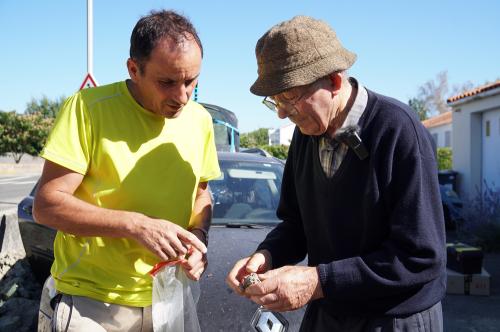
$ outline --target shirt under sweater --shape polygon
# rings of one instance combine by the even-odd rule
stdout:
[[[308,255],[308,265],[317,267],[325,298],[312,302],[335,314],[388,315],[395,316],[412,314],[426,309],[443,299],[446,284],[445,231],[437,174],[437,169],[432,138],[409,107],[393,99],[368,91],[368,104],[359,122],[362,140],[369,152],[369,158],[360,160],[352,150],[348,151],[337,172],[329,180],[323,172],[318,155],[318,137],[304,135],[296,128],[291,144],[283,178],[281,197],[277,215],[283,222],[270,232],[258,249],[270,250],[274,268],[298,263]]]

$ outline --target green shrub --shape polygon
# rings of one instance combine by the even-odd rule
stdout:
[[[500,251],[500,188],[493,188],[489,186],[484,181],[484,186],[482,193],[479,189],[475,198],[465,202],[463,210],[463,220],[457,224],[457,235],[459,240],[463,242],[482,247],[486,251]]]
[[[265,146],[261,146],[261,148],[269,152],[270,154],[279,159],[286,160],[287,158],[289,146],[283,145],[269,145]]]
[[[447,170],[452,169],[452,152],[451,148],[447,147],[437,148],[438,169],[441,170]]]

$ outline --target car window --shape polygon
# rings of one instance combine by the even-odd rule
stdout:
[[[210,189],[213,199],[213,223],[268,223],[273,221],[278,222],[276,215],[276,210],[279,200],[283,171],[283,165],[274,163],[266,163],[227,161],[220,161],[221,173],[223,174],[217,179],[210,181]]]

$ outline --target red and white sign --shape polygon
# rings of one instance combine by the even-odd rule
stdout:
[[[97,84],[95,80],[90,73],[88,73],[85,78],[82,84],[81,85],[79,90],[85,89],[86,88],[90,88],[97,87]]]

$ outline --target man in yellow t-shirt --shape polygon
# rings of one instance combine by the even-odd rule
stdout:
[[[141,18],[132,32],[130,54],[127,64],[130,78],[125,81],[80,91],[65,102],[41,156],[46,159],[34,205],[35,221],[58,230],[54,244],[55,259],[51,272],[58,295],[52,302],[54,311],[51,317],[39,317],[59,329],[67,327],[76,331],[151,331],[152,280],[148,273],[155,263],[192,253],[180,263],[189,278],[198,281],[206,265],[207,234],[211,215],[211,201],[206,182],[220,175],[214,141],[212,121],[208,112],[190,98],[199,76],[202,56],[202,45],[194,28],[187,19],[171,11],[160,11]],[[44,296],[41,303],[51,300]]]

